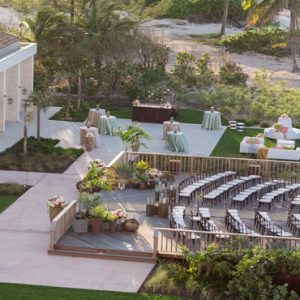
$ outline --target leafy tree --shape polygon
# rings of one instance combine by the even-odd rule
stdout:
[[[262,25],[267,23],[275,19],[282,11],[286,9],[290,11],[290,26],[289,30],[290,34],[290,42],[293,62],[292,67],[292,71],[295,72],[300,71],[297,62],[297,47],[298,47],[296,30],[298,26],[297,23],[297,15],[300,10],[300,2],[296,0],[245,0],[243,5],[244,9],[250,9],[249,14],[247,20],[248,25],[252,26],[258,24]]]

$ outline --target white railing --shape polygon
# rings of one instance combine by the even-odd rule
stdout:
[[[50,245],[49,250],[53,250],[55,245],[60,238],[66,233],[71,226],[76,213],[76,206],[77,200],[73,200],[53,219],[50,225]]]
[[[290,250],[300,250],[300,238],[292,237],[284,238],[286,237],[280,237],[261,235],[251,235],[231,233],[225,232],[221,233],[201,231],[191,230],[183,230],[167,228],[155,228],[153,236],[153,256],[161,255],[176,256],[180,256],[181,254],[182,245],[186,246],[193,251],[199,251],[206,248],[213,243],[222,248],[227,248],[237,250],[241,250],[246,248],[250,248],[254,246],[260,246],[264,248],[282,248]]]

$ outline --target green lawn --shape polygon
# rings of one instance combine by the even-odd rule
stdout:
[[[97,291],[77,289],[58,288],[37,286],[24,285],[12,284],[0,283],[0,298],[4,300],[72,300],[138,300],[159,300],[157,299],[165,300],[178,299],[182,299],[184,298],[177,297],[157,295],[124,293],[117,292]]]
[[[235,131],[237,130],[226,129],[226,130],[211,154],[211,156],[228,157],[232,157],[249,158],[249,155],[239,153],[239,151],[240,143],[245,136],[249,136],[254,137],[259,133],[263,133],[263,129],[259,129],[245,128],[243,132]]]
[[[16,200],[19,196],[12,195],[10,196],[0,196],[0,214],[8,207],[14,202],[16,201]]]
[[[200,43],[201,43],[214,46],[218,45],[219,41],[221,40],[220,35],[216,33],[211,33],[213,34],[196,34],[190,35],[193,41]]]

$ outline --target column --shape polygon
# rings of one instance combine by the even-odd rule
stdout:
[[[5,94],[5,74],[6,73],[2,72],[0,74],[0,132],[6,131],[5,130],[5,121],[6,117],[5,108],[6,110],[5,104],[6,100],[4,96]]]
[[[19,87],[20,101],[20,110],[22,111],[24,110],[23,105],[23,101],[21,100],[27,99],[31,92],[32,92],[34,83],[34,59],[35,58],[31,57],[27,59],[20,63],[20,83]],[[24,93],[27,92],[26,94]]]
[[[19,79],[19,67],[20,66],[16,65],[5,71],[6,80],[5,78],[6,97],[5,101],[6,107],[6,120],[9,121],[19,121],[20,106]]]

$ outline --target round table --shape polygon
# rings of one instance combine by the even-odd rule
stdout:
[[[100,134],[105,135],[114,135],[114,131],[117,130],[118,126],[117,125],[117,118],[114,116],[108,116],[110,117],[104,116],[100,116],[99,131]]]
[[[188,146],[186,138],[184,132],[182,132],[168,131],[167,134],[166,138],[167,148],[172,151],[177,152],[188,152]]]
[[[168,121],[164,121],[163,124],[163,140],[166,140],[167,132],[170,131],[180,131],[180,123],[178,122],[173,121],[173,122]]]
[[[97,147],[98,145],[97,138],[98,134],[97,129],[96,127],[91,127],[84,126],[80,127],[80,144],[84,147],[86,147],[87,143],[87,139],[86,137],[90,132],[93,136],[93,139],[94,145],[92,146]]]
[[[89,122],[91,126],[93,126],[98,127],[99,125],[100,120],[100,116],[105,116],[106,114],[105,110],[103,109],[98,109],[100,110],[94,109],[90,109],[88,114],[87,121],[86,120],[87,124]]]
[[[216,130],[221,129],[221,116],[220,112],[216,111],[210,112],[212,111],[205,111],[203,116],[202,127],[202,128],[210,130]]]

